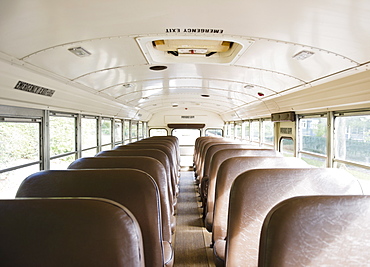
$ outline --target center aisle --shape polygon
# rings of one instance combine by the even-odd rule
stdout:
[[[180,193],[178,197],[177,210],[177,221],[174,247],[175,249],[175,257],[174,266],[178,267],[183,266],[194,266],[199,267],[214,266],[212,255],[212,249],[209,248],[211,238],[211,234],[207,232],[203,226],[203,223],[201,217],[201,212],[196,191],[196,187],[194,183],[193,172],[189,171],[181,172],[180,187]]]

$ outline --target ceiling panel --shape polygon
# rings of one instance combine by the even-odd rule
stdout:
[[[245,53],[239,59],[235,64],[241,66],[247,66],[253,68],[273,71],[295,77],[307,82],[335,73],[341,70],[356,66],[359,63],[338,53],[333,46],[333,51],[329,51],[307,46],[303,44],[290,43],[272,40],[265,40],[261,39],[255,41],[254,45]],[[303,60],[299,60],[292,57],[303,51],[313,52],[313,55]]]
[[[141,65],[146,64],[145,59],[138,48],[137,44],[133,38],[123,37],[116,37],[114,38],[106,38],[68,44],[45,49],[24,57],[23,60],[27,62],[72,80],[87,74],[111,68]],[[88,51],[91,55],[84,57],[80,57],[73,54],[67,49],[81,47]]]
[[[15,0],[0,2],[0,58],[11,65],[16,64],[22,68],[30,71],[30,77],[34,72],[60,82],[59,90],[63,90],[63,85],[68,85],[78,91],[90,94],[92,99],[100,96],[114,103],[127,105],[127,110],[140,108],[152,112],[167,110],[171,112],[173,102],[177,102],[181,108],[203,108],[221,115],[232,110],[242,111],[251,103],[262,103],[302,89],[310,90],[311,86],[349,75],[351,69],[367,70],[370,59],[370,1],[341,0],[336,2],[329,0],[295,1],[291,0],[273,1],[250,0],[246,1],[234,0],[219,2],[210,0],[178,2],[168,0],[152,1],[148,0],[136,1],[111,0],[108,4],[102,0],[79,1],[66,0],[57,2],[48,0]],[[151,71],[147,53],[141,50],[137,40],[149,40],[166,37],[176,39],[232,40],[249,43],[232,64],[214,64],[218,61],[178,60],[174,57],[169,61],[157,63],[166,65],[167,70]],[[92,54],[86,57],[77,57],[67,49],[80,46]],[[302,50],[313,52],[312,56],[304,60],[297,60],[292,57]],[[18,74],[11,72],[10,77],[17,81]],[[202,98],[201,94],[209,94],[208,98]],[[128,117],[133,113],[127,112]]]

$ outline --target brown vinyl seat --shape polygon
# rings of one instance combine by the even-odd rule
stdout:
[[[161,142],[163,140],[168,140],[173,143],[174,148],[175,148],[178,160],[178,164],[180,164],[180,154],[179,139],[175,136],[155,136],[147,138],[147,140],[155,140]]]
[[[172,207],[169,200],[168,186],[167,184],[166,173],[162,164],[157,160],[153,158],[144,156],[119,156],[115,157],[111,156],[102,156],[100,157],[91,157],[81,158],[71,163],[68,169],[107,169],[118,168],[122,169],[124,168],[137,169],[143,171],[151,176],[155,181],[158,187],[160,196],[163,240],[172,243],[172,233],[175,229],[175,218],[171,209]]]
[[[194,146],[193,161],[194,172],[196,176],[196,170],[198,166],[198,160],[200,155],[200,151],[203,143],[207,140],[218,138],[219,139],[223,137],[216,137],[206,136],[203,136],[196,138]]]
[[[158,149],[117,149],[115,150],[107,150],[99,152],[96,156],[96,157],[107,156],[145,156],[154,158],[160,161],[164,167],[166,171],[167,183],[168,184],[169,200],[172,205],[171,209],[173,214],[174,214],[175,209],[177,201],[176,196],[173,192],[173,188],[171,176],[170,171],[170,163],[167,155],[162,151]]]
[[[179,168],[176,170],[180,170],[180,160],[178,156],[179,154],[179,147],[177,147],[173,140],[160,138],[146,138],[148,139],[143,139],[133,143],[128,144],[128,145],[139,144],[145,144],[149,145],[156,144],[160,144],[166,146],[171,150],[171,154],[173,158],[173,163],[176,168]]]
[[[222,139],[220,140],[211,140],[205,143],[202,148],[200,155],[199,162],[199,168],[197,168],[197,180],[201,181],[203,177],[205,165],[206,165],[206,158],[207,152],[210,147],[214,145],[221,144],[234,144],[236,143],[232,141],[234,140]],[[242,145],[239,143],[238,143],[238,144]]]
[[[302,160],[297,158],[271,157],[236,157],[225,160],[221,165],[217,174],[215,196],[212,233],[212,242],[214,242],[214,259],[217,266],[224,266],[225,252],[224,248],[227,229],[229,198],[231,186],[237,176],[249,170],[267,168],[307,168],[311,167]]]
[[[195,176],[197,179],[199,174],[200,176],[201,171],[201,167],[204,157],[204,153],[203,151],[206,144],[211,143],[218,143],[231,142],[231,140],[221,137],[212,137],[206,136],[208,137],[199,137],[198,142],[196,142],[197,146],[195,151],[196,155],[195,154],[194,164],[196,168],[195,171]]]
[[[370,196],[309,196],[292,198],[280,203],[271,210],[263,224],[260,247],[258,266],[263,267],[270,267],[274,266],[283,267],[297,267],[304,266],[308,267],[325,266],[369,266],[370,258],[370,231]]]
[[[177,196],[178,194],[178,184],[179,182],[178,177],[178,173],[174,151],[167,145],[154,143],[150,143],[136,142],[138,143],[133,143],[126,145],[117,146],[113,149],[115,150],[136,149],[136,150],[141,149],[158,149],[164,152],[168,157],[170,161],[170,167],[171,179],[173,186],[173,191]]]
[[[203,142],[201,141],[206,139],[207,138],[211,138],[208,136],[201,136],[197,138],[196,139],[194,145],[193,162],[193,167],[196,168],[196,164],[199,153],[200,148],[200,144]]]
[[[208,177],[209,177],[210,167],[211,162],[214,155],[217,151],[225,149],[230,149],[237,148],[242,149],[240,148],[249,149],[259,149],[259,148],[250,144],[240,143],[232,143],[229,142],[225,143],[210,143],[205,147],[203,165],[203,169],[200,177],[199,179],[201,182],[203,178]]]
[[[56,199],[24,199],[0,200],[0,218],[1,222],[0,233],[1,240],[0,245],[0,252],[1,266],[57,267],[74,266],[113,266],[117,267],[130,266],[144,267],[143,245],[140,228],[132,213],[118,203],[104,199],[98,199],[92,198]]]
[[[205,219],[205,225],[206,229],[210,232],[212,231],[213,221],[213,215],[215,196],[216,180],[218,171],[221,164],[226,160],[235,157],[282,157],[282,154],[272,149],[266,149],[258,148],[252,149],[232,148],[231,150],[229,144],[222,145],[218,145],[214,146],[217,150],[211,160],[210,167],[209,177],[204,177],[201,190],[208,192],[203,196],[204,201],[203,205],[204,209]],[[225,149],[219,149],[221,148],[227,148]]]
[[[263,220],[271,208],[285,199],[297,196],[312,195],[346,195],[351,194],[355,195],[362,194],[362,189],[357,180],[351,175],[344,170],[327,168],[312,168],[310,169],[266,169],[252,170],[239,175],[235,180],[230,193],[229,215],[226,244],[226,266],[239,266],[244,265],[253,266],[257,266],[258,251],[260,234]]]
[[[173,259],[172,250],[169,243],[162,240],[161,216],[159,192],[155,180],[150,175],[140,170],[134,169],[86,169],[84,170],[66,170],[44,171],[33,174],[24,180],[17,193],[16,197],[84,197],[105,198],[116,202],[128,208],[137,220],[140,226],[143,239],[145,262],[145,266],[165,266],[165,263],[172,267]]]
[[[219,137],[205,136],[201,136],[197,138],[196,138],[194,146],[194,156],[193,154],[194,162],[194,167],[198,166],[197,165],[198,159],[202,145],[202,143],[206,142],[207,140],[216,139],[221,139],[224,137]]]

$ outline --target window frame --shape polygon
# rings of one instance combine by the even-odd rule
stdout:
[[[336,125],[335,121],[337,118],[348,117],[370,116],[370,110],[363,110],[355,111],[351,110],[349,111],[339,111],[333,112],[333,127],[334,131],[333,138],[334,139],[333,143],[336,142],[336,129],[334,128]],[[359,162],[342,159],[337,158],[336,155],[335,150],[333,153],[333,166],[336,167],[340,164],[347,164],[351,166],[362,168],[368,170],[370,170],[370,165],[367,165]]]
[[[217,131],[221,131],[221,135],[215,135],[218,136],[223,137],[224,135],[224,129],[222,128],[218,128],[212,127],[214,128],[209,128],[205,129],[205,136],[210,136],[206,134],[209,132],[207,131],[211,131],[213,130]]]
[[[168,130],[165,128],[158,128],[152,127],[154,128],[150,128],[149,131],[149,137],[158,136],[158,135],[152,135],[151,132],[153,130],[165,130],[166,134],[167,135],[159,135],[161,136],[168,136]]]

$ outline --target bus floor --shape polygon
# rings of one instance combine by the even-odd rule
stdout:
[[[177,219],[176,232],[174,236],[174,246],[175,254],[174,267],[187,266],[202,267],[215,266],[213,262],[213,252],[210,247],[211,239],[211,234],[204,227],[202,216],[202,212],[197,191],[197,187],[194,182],[193,171],[182,171],[180,179],[180,192],[178,197],[177,210]]]

